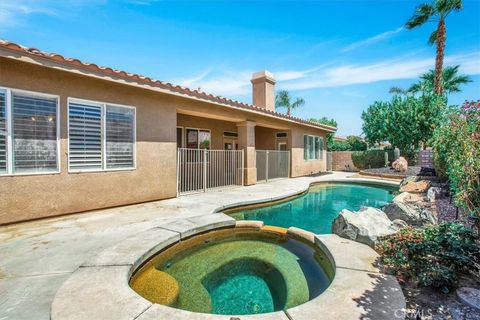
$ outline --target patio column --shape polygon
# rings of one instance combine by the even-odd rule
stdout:
[[[244,181],[244,185],[251,185],[256,184],[257,180],[256,173],[256,164],[255,141],[255,129],[256,123],[252,121],[246,121],[237,123],[238,141],[239,149],[243,149],[245,158],[244,163],[244,173],[245,177]]]

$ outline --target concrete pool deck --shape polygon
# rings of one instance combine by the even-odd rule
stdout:
[[[138,233],[159,227],[188,236],[188,232],[196,228],[198,219],[188,219],[200,216],[213,223],[215,219],[211,213],[227,207],[261,201],[269,201],[297,194],[306,190],[311,183],[335,181],[381,182],[370,178],[350,178],[351,173],[337,173],[315,177],[306,177],[273,181],[269,183],[190,195],[177,198],[91,212],[0,227],[0,319],[50,319],[51,304],[58,289],[81,265],[90,261],[102,251]],[[362,306],[362,300],[356,304],[367,311],[371,306]],[[371,276],[385,278],[378,272]],[[344,297],[351,300],[358,297]],[[381,297],[381,288],[377,294]]]

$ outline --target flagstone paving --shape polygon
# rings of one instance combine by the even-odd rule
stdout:
[[[179,233],[182,238],[196,232],[212,219],[209,215],[229,206],[271,200],[300,193],[307,189],[310,183],[324,181],[375,181],[371,179],[348,178],[353,174],[340,172],[329,175],[280,180],[264,184],[196,194],[177,198],[102,210],[98,210],[85,213],[0,227],[0,319],[50,319],[50,310],[53,299],[58,289],[82,264],[87,265],[102,251],[125,240],[133,235],[153,228],[160,227]],[[228,217],[211,225],[217,227],[231,223]]]

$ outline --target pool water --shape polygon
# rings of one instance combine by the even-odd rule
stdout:
[[[304,229],[317,234],[326,234],[331,233],[332,223],[342,209],[347,209],[353,211],[359,210],[362,206],[366,206],[378,208],[383,206],[388,203],[393,199],[396,188],[379,186],[342,183],[326,183],[312,186],[306,194],[295,198],[285,202],[281,202],[276,204],[230,211],[225,212],[237,220],[257,220],[264,221],[265,224],[278,226],[287,228],[292,226]]]
[[[149,294],[142,291],[142,284],[137,282],[143,272],[149,272],[153,267],[158,273],[167,274],[178,283],[177,297],[168,306],[196,312],[230,315],[256,314],[283,310],[306,302],[322,293],[328,286],[333,278],[333,268],[323,252],[309,244],[282,234],[250,230],[246,228],[235,228],[228,230],[216,231],[198,236],[182,241],[157,255],[140,270],[136,272],[130,283],[133,289],[148,299]]]

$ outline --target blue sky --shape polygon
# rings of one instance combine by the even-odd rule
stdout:
[[[335,118],[339,125],[338,135],[361,134],[361,112],[376,100],[389,99],[388,89],[393,85],[405,87],[414,82],[418,75],[434,66],[435,48],[427,44],[427,39],[436,26],[431,24],[409,32],[402,27],[420,1],[413,0],[291,1],[178,1],[127,0],[121,1],[83,0],[1,0],[0,5],[0,38],[48,51],[184,85],[251,103],[250,77],[253,72],[266,69],[274,73],[277,80],[277,88],[286,89],[306,100],[306,106],[294,111],[295,115],[306,118],[325,116]],[[447,21],[446,65],[460,64],[462,72],[471,75],[474,82],[465,86],[462,93],[451,95],[450,102],[458,104],[466,99],[480,99],[480,0],[464,0],[464,11],[450,15]]]

